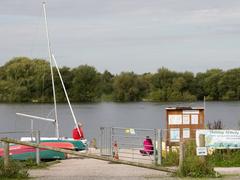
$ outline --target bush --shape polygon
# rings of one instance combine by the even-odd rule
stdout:
[[[188,156],[190,157],[185,157],[183,164],[178,173],[179,176],[182,176],[187,177],[185,176],[194,177],[215,177],[215,172],[213,168],[208,161],[197,156]]]
[[[233,150],[228,149],[226,150],[215,150],[212,155],[208,156],[207,160],[214,166],[221,167],[240,167],[240,152],[237,148],[236,150],[232,149]]]
[[[176,151],[171,151],[167,154],[165,158],[163,158],[163,165],[166,166],[177,166],[179,163],[179,152],[178,150]]]
[[[188,177],[186,176],[193,177],[215,177],[216,175],[216,174],[213,167],[209,162],[202,158],[196,155],[196,146],[194,141],[190,141],[186,143],[185,148],[185,155],[182,166],[177,173],[178,176]]]
[[[9,166],[6,168],[4,168],[4,163],[2,159],[0,161],[0,179],[7,178],[21,179],[26,178],[29,176],[27,169],[22,167],[22,164],[21,166],[20,162],[15,161],[11,160],[9,162]]]

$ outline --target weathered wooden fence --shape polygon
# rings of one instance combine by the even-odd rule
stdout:
[[[29,142],[25,142],[10,138],[4,137],[6,138],[0,138],[0,141],[4,142],[5,146],[4,151],[4,163],[7,167],[9,163],[9,143],[19,144],[22,145],[29,146],[41,149],[44,149],[56,151],[81,157],[90,158],[107,161],[124,164],[141,167],[153,169],[168,172],[175,172],[175,170],[164,167],[152,165],[153,164],[146,164],[134,162],[131,162],[123,160],[116,160],[111,157],[101,156],[90,154],[87,152],[82,152],[70,150],[59,148],[54,147],[46,146],[40,144]]]

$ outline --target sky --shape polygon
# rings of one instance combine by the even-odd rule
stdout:
[[[125,71],[133,71],[138,74],[148,72],[155,72],[161,67],[165,67],[179,72],[190,71],[195,73],[200,72],[204,72],[209,69],[215,68],[228,69],[240,67],[240,0],[76,0],[47,0],[46,5],[47,9],[50,38],[53,52],[58,62],[59,66],[76,67],[83,64],[87,64],[94,67],[100,72],[107,70],[115,74]],[[0,11],[0,65],[4,64],[12,58],[19,56],[26,56],[34,58],[48,58],[46,35],[44,21],[42,5],[42,0],[1,0]]]

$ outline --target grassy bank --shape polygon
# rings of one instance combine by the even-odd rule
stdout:
[[[41,162],[38,166],[35,161],[31,160],[24,161],[10,160],[9,165],[6,169],[4,166],[4,163],[2,159],[0,161],[0,179],[7,179],[5,180],[12,179],[26,179],[30,178],[29,175],[28,170],[31,169],[45,168],[53,164],[55,164],[59,162],[59,161]]]

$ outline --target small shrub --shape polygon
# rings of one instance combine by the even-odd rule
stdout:
[[[194,141],[190,141],[186,143],[185,148],[185,155],[182,167],[181,166],[179,170],[177,173],[178,176],[187,177],[187,176],[192,177],[215,177],[216,175],[216,174],[213,167],[209,162],[202,158],[196,155],[196,146]]]
[[[236,149],[237,150],[231,149],[233,150],[228,149],[226,150],[215,150],[211,156],[210,154],[207,158],[208,161],[211,162],[212,165],[218,167],[240,167],[240,150]]]
[[[0,161],[0,179],[7,178],[12,178],[16,179],[27,178],[29,175],[27,169],[22,167],[21,163],[16,161],[10,160],[9,162],[9,166],[6,168],[4,168],[4,163],[2,159]]]
[[[208,122],[207,124],[207,128],[210,129],[223,129],[223,124],[221,120],[216,120],[218,121],[214,121],[212,124],[212,122]]]
[[[179,163],[179,152],[178,150],[176,151],[171,151],[167,154],[165,158],[163,158],[163,165],[166,166],[177,166]]]
[[[215,172],[213,168],[208,161],[205,160],[197,156],[190,156],[185,158],[182,166],[178,173],[179,176],[187,177],[185,176],[194,177],[215,177]]]
[[[34,168],[34,167],[38,167],[39,166],[34,159],[30,159],[26,160],[18,162],[19,163],[21,163],[21,166],[27,169]]]

